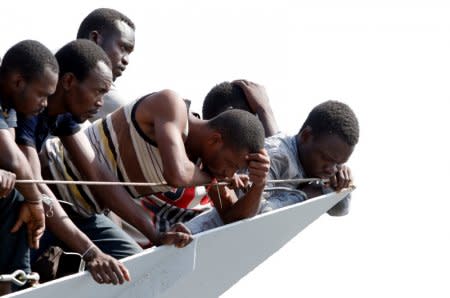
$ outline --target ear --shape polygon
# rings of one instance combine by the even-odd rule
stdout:
[[[313,137],[312,130],[310,126],[306,126],[306,127],[302,129],[299,133],[300,138],[300,142],[303,144],[305,144],[311,141]]]
[[[75,85],[77,81],[76,78],[73,73],[65,73],[60,80],[61,80],[61,84],[63,88],[65,91],[69,90]]]
[[[20,90],[24,88],[26,84],[26,81],[22,74],[21,74],[17,71],[18,72],[14,72],[11,77],[11,86],[16,90]]]
[[[102,37],[100,33],[98,31],[94,30],[89,33],[89,40],[90,40],[97,44],[98,45],[100,45],[102,42]]]
[[[207,144],[210,146],[221,146],[223,143],[222,135],[218,132],[214,132],[208,137],[207,142]]]

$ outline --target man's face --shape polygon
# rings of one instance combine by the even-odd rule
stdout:
[[[235,173],[239,170],[247,168],[248,164],[246,157],[249,152],[245,151],[240,151],[234,150],[229,147],[225,146],[221,141],[216,142],[218,143],[209,144],[204,151],[201,157],[203,169],[215,178],[219,179],[232,178]]]
[[[122,21],[116,21],[116,28],[115,32],[104,34],[99,42],[99,46],[101,46],[111,60],[112,66],[113,77],[113,81],[115,81],[117,77],[121,76],[129,62],[129,56],[134,49],[135,41],[135,32],[129,25]]]
[[[58,73],[55,72],[48,67],[45,67],[43,74],[31,79],[27,82],[24,78],[17,81],[16,91],[13,97],[14,107],[16,111],[25,115],[30,116],[36,115],[43,111],[43,110],[47,105],[47,97],[55,92],[58,80]]]
[[[342,138],[335,134],[324,135],[316,137],[309,131],[304,130],[300,132],[299,147],[299,152],[298,152],[301,163],[306,173],[307,177],[321,178],[324,179],[329,178],[336,174],[340,165],[344,164],[349,158],[353,151],[354,147],[347,144]]]
[[[74,115],[76,120],[81,123],[95,115],[103,105],[103,97],[110,89],[112,82],[112,75],[110,67],[102,61],[99,61],[96,67],[91,70],[88,75],[83,81],[79,81],[74,78],[73,86],[69,89],[66,102],[68,111],[73,115]]]

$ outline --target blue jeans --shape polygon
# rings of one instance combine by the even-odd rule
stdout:
[[[119,259],[136,254],[142,251],[142,248],[127,234],[119,227],[111,221],[108,217],[103,214],[96,214],[88,218],[84,218],[77,216],[71,216],[69,211],[69,216],[78,228],[90,238],[93,243],[97,246],[105,253],[117,259]],[[47,230],[41,240],[40,249],[35,252],[33,250],[31,258],[32,264],[49,246],[59,246],[66,250],[66,246],[54,236],[51,232]]]
[[[18,191],[14,189],[8,197],[0,198],[0,274],[10,274],[19,269],[23,270],[28,273],[30,273],[30,264],[29,247],[27,241],[27,232],[25,224],[15,233],[11,233],[10,231],[13,227],[18,217],[20,207],[24,199]]]

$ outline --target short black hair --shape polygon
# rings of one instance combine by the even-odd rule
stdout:
[[[61,48],[55,55],[60,67],[60,77],[67,73],[73,73],[78,80],[82,81],[86,78],[90,71],[96,67],[98,62],[102,61],[111,68],[111,63],[109,58],[102,48],[90,40],[84,39],[79,39],[70,42]]]
[[[84,19],[81,23],[77,34],[77,38],[89,39],[89,34],[93,31],[97,31],[102,34],[109,34],[117,30],[115,22],[118,21],[123,21],[135,31],[135,24],[126,16],[120,12],[116,10],[108,8],[98,8],[93,11],[87,16]]]
[[[353,146],[357,144],[359,139],[359,126],[357,118],[353,111],[347,104],[337,101],[329,100],[318,105],[311,111],[303,125],[301,131],[308,126],[312,129],[313,135],[320,136],[327,134],[335,134],[341,137],[348,145]]]
[[[236,84],[226,81],[217,85],[210,90],[206,96],[203,103],[202,111],[203,119],[210,119],[227,110],[232,109],[238,109],[247,111],[252,112],[246,98],[245,94],[241,87]]]
[[[9,49],[4,56],[0,69],[0,75],[5,75],[14,71],[19,71],[24,78],[28,81],[41,75],[42,75],[46,67],[49,67],[53,72],[58,73],[59,69],[58,63],[52,52],[40,42],[33,40],[25,40],[16,44]]]
[[[264,141],[265,135],[263,126],[256,116],[246,111],[236,109],[232,109],[221,113],[208,121],[208,125],[214,130],[218,131],[222,136],[225,145],[230,147],[238,151],[247,150],[251,153],[257,152],[264,147]]]

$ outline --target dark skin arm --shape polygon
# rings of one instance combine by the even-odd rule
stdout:
[[[124,220],[134,226],[141,232],[155,245],[160,245],[167,244],[182,247],[186,246],[192,239],[188,234],[177,232],[172,232],[160,233],[156,231],[151,220],[143,210],[133,202],[131,197],[123,186],[115,185],[117,186],[90,186],[91,191],[102,206],[111,210]],[[94,181],[119,181],[109,169],[98,161],[88,139],[83,132],[79,132],[71,136],[61,138],[65,147],[69,152],[74,163],[82,174],[84,179]]]
[[[44,193],[53,199],[51,206],[44,205],[47,213],[51,207],[54,215],[46,218],[46,223],[51,232],[59,239],[65,243],[70,249],[82,255],[92,246],[85,258],[87,266],[93,277],[97,282],[102,283],[122,284],[125,280],[129,281],[130,279],[128,271],[124,265],[110,256],[105,254],[97,247],[93,243],[86,235],[75,226],[57,200],[52,192],[46,184],[37,185],[41,193]],[[41,168],[39,158],[35,148],[30,146],[20,146],[20,148],[28,160],[32,168],[35,179],[41,180]]]
[[[224,223],[231,223],[245,218],[249,218],[255,216],[259,209],[262,193],[266,184],[267,176],[270,166],[270,159],[265,149],[261,149],[258,153],[249,154],[247,158],[249,163],[248,169],[249,173],[248,179],[253,183],[244,196],[238,200],[234,191],[226,186],[212,186],[209,191],[209,195],[220,215]],[[246,187],[248,183],[236,181],[233,185],[243,186]]]
[[[184,143],[184,138],[183,133],[186,127],[188,116],[186,105],[178,95],[172,91],[165,90],[149,96],[152,100],[145,100],[140,104],[140,108],[136,113],[136,118],[139,124],[148,137],[156,141],[159,147],[164,170],[164,177],[168,184],[175,187],[185,187],[205,184],[211,181],[210,176],[204,172],[191,161],[187,155]]]
[[[279,132],[278,124],[276,122],[274,114],[270,105],[268,96],[264,86],[258,84],[250,81],[244,80],[236,80],[231,82],[242,88],[245,95],[248,103],[253,113],[257,115],[263,125],[265,132],[265,136],[269,137]]]
[[[14,188],[15,184],[16,176],[13,172],[5,171],[0,169],[0,199],[9,195]],[[14,128],[10,128],[7,130],[11,133],[12,139],[15,139],[15,132]]]
[[[19,184],[15,186],[21,193],[25,197],[25,201],[22,205],[19,214],[18,220],[12,230],[12,232],[18,231],[22,224],[26,224],[28,232],[28,242],[31,248],[39,248],[39,241],[45,229],[45,222],[44,211],[41,199],[41,195],[36,185],[32,184]],[[33,179],[32,171],[25,157],[17,146],[10,131],[5,129],[0,129],[0,142],[2,150],[2,154],[0,154],[0,168],[7,170],[15,174],[17,179]]]

